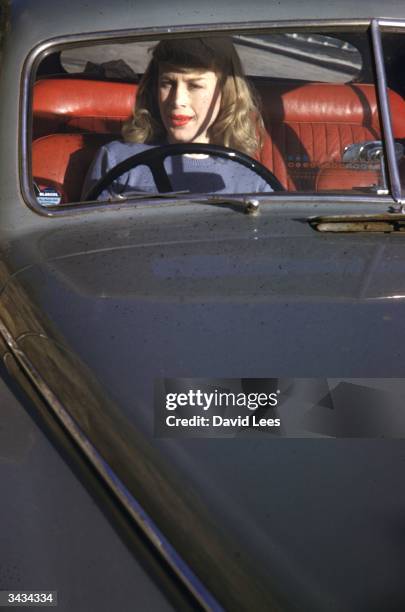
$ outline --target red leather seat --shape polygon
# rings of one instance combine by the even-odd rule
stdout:
[[[33,135],[34,139],[44,135],[65,132],[86,132],[120,134],[123,122],[131,116],[134,107],[137,89],[137,85],[133,84],[75,79],[44,79],[36,82],[34,86],[33,105]]]
[[[344,148],[353,143],[381,138],[375,88],[368,84],[339,84],[311,83],[298,85],[287,82],[266,85],[261,87],[260,92],[264,109],[263,116],[270,137],[267,141],[264,153],[265,162],[274,172],[281,182],[285,184],[289,190],[314,190],[317,176],[321,167],[325,169],[329,163],[331,168],[341,161]],[[405,101],[393,91],[389,91],[389,96],[393,123],[394,137],[399,138],[405,137]],[[357,180],[354,174],[351,179],[348,173],[344,182],[337,183],[336,189],[351,188]],[[340,181],[344,173],[340,172]]]
[[[51,187],[55,189],[61,196],[63,203],[80,201],[82,186],[89,166],[99,148],[111,139],[111,135],[107,134],[55,134],[42,137],[34,141],[32,147],[32,173],[36,184],[40,189]]]
[[[33,113],[32,174],[37,185],[42,188],[53,187],[60,193],[63,202],[79,201],[84,180],[89,166],[99,148],[107,142],[120,137],[122,125],[131,115],[135,102],[137,86],[132,84],[75,79],[43,79],[34,84]]]
[[[265,142],[259,158],[289,190],[314,191],[319,170],[340,162],[345,146],[357,142],[381,138],[374,85],[364,84],[339,84],[283,82],[264,84],[260,81],[256,85],[262,100],[262,112],[267,131]],[[33,141],[33,176],[42,184],[59,184],[69,201],[78,200],[82,182],[90,162],[101,142],[118,138],[124,121],[132,115],[137,87],[131,84],[73,79],[47,79],[35,83],[33,105],[34,121],[33,128],[34,138],[46,134],[45,139]],[[405,138],[405,100],[390,90],[389,94],[395,138]],[[357,180],[351,173],[340,173],[335,182],[338,189],[355,187]],[[326,188],[333,188],[334,180],[331,168]],[[317,188],[323,189],[324,182],[319,181]],[[87,134],[79,137],[80,132]]]

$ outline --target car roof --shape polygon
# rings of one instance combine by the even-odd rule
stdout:
[[[56,2],[52,0],[15,0],[10,3],[3,2],[3,6],[17,30],[24,29],[25,42],[45,40],[51,37],[90,32],[106,32],[116,30],[127,30],[163,28],[193,27],[234,23],[240,25],[257,21],[259,26],[267,22],[321,20],[366,20],[373,17],[378,17],[390,19],[405,18],[405,4],[400,0],[387,0],[383,4],[378,0],[359,0],[355,3],[351,0],[332,0],[325,2],[318,0],[252,0],[234,0],[230,3],[226,0],[209,0],[205,2],[190,0],[186,4],[181,0],[173,0],[169,3],[158,0],[115,0],[72,0],[68,3]]]

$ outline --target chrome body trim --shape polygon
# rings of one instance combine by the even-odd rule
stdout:
[[[397,29],[399,31],[403,30],[405,27],[405,23],[403,19],[398,21],[396,20],[380,18],[378,21],[380,28],[388,29],[393,30]]]
[[[165,537],[154,522],[104,459],[65,408],[63,404],[48,386],[38,371],[20,348],[20,347],[0,318],[0,336],[8,347],[9,353],[13,355],[25,374],[45,401],[52,412],[89,461],[108,488],[113,492],[117,499],[182,582],[197,600],[204,610],[211,612],[221,612],[223,609]],[[22,337],[36,334],[23,334]]]

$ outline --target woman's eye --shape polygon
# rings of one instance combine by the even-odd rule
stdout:
[[[199,85],[195,84],[189,84],[189,88],[192,89],[198,89],[203,88]]]

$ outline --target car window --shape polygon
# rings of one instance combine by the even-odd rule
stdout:
[[[396,94],[396,97],[391,100],[390,109],[392,127],[395,144],[396,155],[403,196],[405,193],[405,160],[404,156],[405,146],[405,114],[403,110],[403,105],[405,98],[405,81],[403,68],[405,56],[405,31],[400,32],[383,32],[382,37],[386,76],[388,88]]]
[[[253,76],[296,79],[310,81],[345,82],[356,79],[360,74],[363,62],[360,51],[351,43],[336,37],[319,34],[293,33],[276,34],[234,35],[233,39],[246,74]],[[143,74],[147,66],[149,58],[148,50],[154,45],[149,41],[135,43],[102,45],[63,50],[60,55],[61,68],[71,74],[83,73],[92,74],[103,73],[108,63],[112,74],[116,65],[116,78],[121,77],[120,67],[125,63],[128,75],[136,79]]]
[[[254,158],[275,176],[282,189],[289,192],[313,193],[350,192],[354,194],[383,193],[386,189],[381,161],[375,150],[381,140],[379,113],[368,38],[366,32],[298,32],[259,34],[233,33],[232,39],[255,103],[245,121],[253,124],[257,147],[244,147],[244,138],[225,138],[226,131],[213,124],[210,143],[235,149]],[[161,129],[133,142],[133,113],[143,76],[159,40],[120,42],[115,43],[83,45],[50,52],[38,66],[33,93],[32,176],[37,202],[45,207],[80,201],[106,172],[135,153],[173,141],[169,128],[160,116]],[[195,193],[272,193],[275,185],[260,176],[249,177],[246,168],[232,168],[229,161],[211,156],[208,160],[179,156],[163,163],[173,187]],[[127,170],[100,191],[97,197],[105,199],[150,191],[151,176],[149,170]],[[194,121],[196,114],[191,106],[185,116],[169,118],[176,123],[172,132],[187,134],[185,123]],[[233,132],[243,134],[235,113]],[[397,101],[397,92],[394,87],[388,94]],[[180,142],[187,143],[187,135]]]

